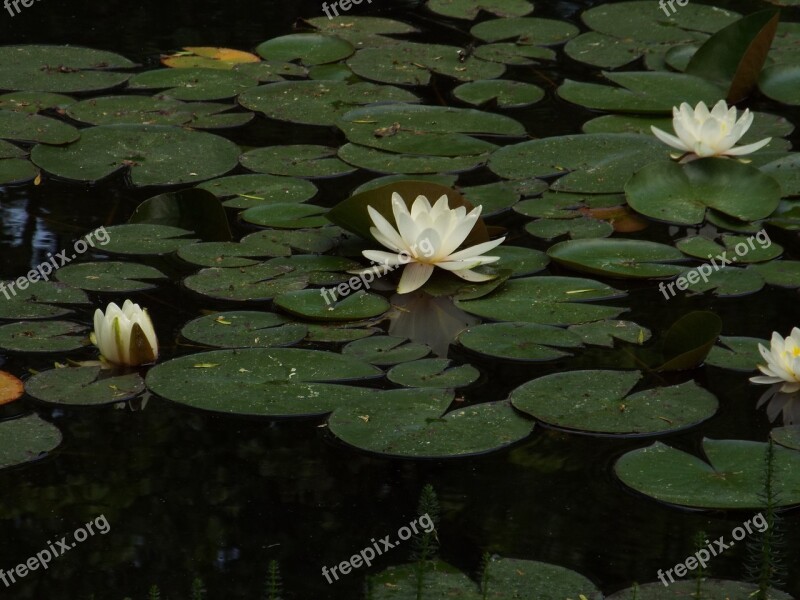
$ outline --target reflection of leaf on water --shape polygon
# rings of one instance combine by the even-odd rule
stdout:
[[[779,416],[782,416],[783,425],[787,425],[800,424],[800,393],[784,393],[780,391],[782,384],[775,384],[768,389],[759,399],[756,407],[760,408],[766,404],[766,412],[770,422],[776,421]]]
[[[391,298],[393,309],[389,314],[389,335],[407,338],[412,341],[427,344],[437,356],[446,356],[449,345],[463,329],[480,323],[480,319],[470,315],[455,306],[452,300],[446,297],[433,297],[423,291],[418,293],[402,295],[396,294]]]

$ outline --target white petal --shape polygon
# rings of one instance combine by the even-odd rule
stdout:
[[[368,212],[376,230],[382,235],[380,240],[371,227],[371,232],[376,239],[383,245],[389,248],[399,251],[403,248],[403,240],[397,231],[385,217],[372,207],[368,205]]]
[[[481,282],[491,280],[496,278],[496,275],[489,275],[480,273],[470,270],[461,270],[457,271],[453,271],[453,274],[465,280],[472,282]]]
[[[502,244],[505,239],[505,237],[496,240],[485,242],[469,247],[448,256],[449,261],[459,260],[467,258],[473,258],[491,250]]]
[[[398,286],[397,293],[402,294],[413,292],[423,286],[428,280],[433,272],[434,268],[431,264],[411,263],[405,267]]]
[[[427,198],[422,195],[418,195],[412,204],[410,213],[411,217],[415,221],[419,219],[421,214],[429,214],[431,211],[431,206]]]
[[[692,148],[687,147],[682,140],[651,125],[651,130],[656,137],[664,143],[679,150],[690,151]]]
[[[395,266],[408,263],[411,260],[408,254],[395,254],[382,251],[367,250],[362,252],[362,255],[369,260],[373,261],[382,266]]]
[[[729,156],[739,156],[751,153],[757,151],[765,146],[771,142],[771,138],[766,138],[760,141],[750,144],[743,146],[735,147],[731,149],[727,150],[725,154]]]

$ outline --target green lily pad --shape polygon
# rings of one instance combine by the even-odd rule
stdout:
[[[670,581],[665,574],[663,578],[669,582],[669,587],[665,587],[661,581],[639,585],[619,591],[606,597],[606,600],[676,600],[682,598],[688,598],[697,593],[698,585],[701,586],[702,594],[710,598],[756,598],[759,589],[758,585],[749,583],[716,579],[702,578],[700,584],[693,576],[692,580],[680,580]],[[793,597],[780,591],[770,588],[767,597],[773,600],[793,600]]]
[[[778,444],[787,448],[795,450],[800,450],[800,425],[792,425],[788,426],[779,427],[771,429],[770,437]]]
[[[266,61],[259,61],[261,62],[240,63],[233,66],[233,70],[247,75],[256,79],[262,83],[282,81],[287,77],[306,77],[309,71],[302,66],[294,63]]]
[[[230,241],[232,236],[224,208],[217,198],[210,192],[196,188],[191,188],[167,192],[149,198],[137,206],[129,220],[129,224],[144,224],[177,227],[192,232],[199,238],[205,241]]]
[[[490,104],[502,108],[519,108],[534,104],[544,98],[544,91],[538,86],[528,83],[503,79],[499,80],[478,81],[461,84],[453,90],[453,95],[460,100],[468,104],[479,106]]]
[[[706,438],[703,442],[703,451],[709,462],[658,442],[648,447],[629,452],[616,461],[615,472],[624,484],[645,495],[665,503],[696,508],[721,509],[759,509],[763,507],[763,488],[764,466],[767,443],[742,440],[714,440]],[[773,486],[777,507],[789,506],[800,503],[800,453],[776,446],[773,470]]]
[[[679,291],[682,287],[696,293],[701,293],[713,290],[715,295],[722,297],[737,297],[754,293],[762,289],[765,284],[764,280],[755,270],[730,267],[723,267],[706,275],[705,279],[701,280],[697,269],[687,269],[684,277],[677,279],[674,283]],[[673,284],[666,284],[666,289],[674,293]],[[692,282],[688,278],[694,271],[696,281]],[[667,294],[662,289],[662,293]]]
[[[31,114],[35,114],[49,109],[63,110],[75,102],[73,98],[65,95],[46,92],[13,92],[0,95],[0,110],[9,110]]]
[[[351,342],[342,349],[342,354],[351,355],[370,363],[380,366],[389,366],[411,361],[416,361],[423,358],[429,354],[431,350],[427,345],[418,343],[408,342],[403,338],[390,336],[374,336]]]
[[[778,260],[768,262],[749,266],[748,269],[755,272],[764,279],[765,282],[771,285],[788,288],[795,288],[800,287],[800,261]]]
[[[161,90],[163,95],[177,100],[196,101],[205,101],[220,100],[232,98],[259,84],[258,79],[245,72],[234,70],[225,70],[213,68],[181,68],[177,69],[167,68],[147,71],[133,76],[128,83],[130,89],[137,90]]]
[[[595,300],[608,300],[625,297],[626,293],[594,280],[575,277],[538,276],[508,280],[490,294],[479,298],[470,300],[464,299],[456,300],[456,305],[466,312],[486,318],[501,321],[515,321],[553,325],[570,325],[617,317],[627,309],[622,308],[588,303]]]
[[[262,261],[258,259],[268,255],[268,253],[256,247],[233,242],[208,242],[182,246],[177,253],[179,258],[197,266],[230,268],[256,265]]]
[[[485,591],[489,593],[483,597],[495,600],[513,600],[527,597],[539,600],[562,600],[574,598],[582,600],[581,595],[588,600],[598,600],[603,596],[595,585],[587,578],[576,572],[560,566],[537,561],[515,559],[493,556],[486,565],[487,578]]]
[[[321,227],[329,223],[325,215],[329,209],[315,205],[292,203],[271,203],[257,206],[247,209],[240,214],[242,220],[259,226],[283,229],[297,229]]]
[[[769,163],[761,167],[761,170],[779,181],[782,191],[782,197],[800,196],[800,153],[793,153]]]
[[[713,416],[719,406],[715,396],[692,381],[673,386],[652,388],[632,394],[630,392],[641,378],[641,373],[633,371],[586,370],[555,373],[530,381],[512,391],[510,398],[514,407],[550,425],[577,431],[617,435],[635,434],[646,435],[678,430],[693,426]]]
[[[181,228],[164,225],[136,223],[138,224],[126,224],[107,227],[109,241],[102,246],[102,250],[111,254],[134,255],[163,255],[172,253],[182,246],[195,243],[197,239],[191,238],[192,232]]]
[[[197,187],[213,193],[217,198],[225,200],[222,205],[231,208],[249,208],[265,202],[304,202],[314,197],[317,192],[316,185],[306,180],[293,177],[283,177],[265,174],[249,174],[245,175],[235,175],[219,178],[199,184]]]
[[[673,276],[683,272],[683,267],[666,263],[684,260],[682,253],[671,246],[644,240],[622,239],[581,239],[557,243],[548,250],[548,256],[557,263],[581,272],[621,278],[652,278]]]
[[[533,422],[517,414],[506,401],[478,404],[445,412],[452,400],[452,392],[428,388],[386,391],[376,398],[366,398],[338,408],[329,419],[328,426],[331,433],[348,445],[381,455],[411,458],[430,458],[461,457],[497,451],[528,436],[534,428]]]
[[[355,144],[349,143],[339,148],[338,157],[351,165],[379,173],[416,174],[457,173],[471,170],[486,163],[489,159],[490,153],[453,157],[398,154],[383,151]]]
[[[800,105],[800,65],[784,64],[778,64],[767,68],[760,74],[759,87],[763,94],[774,100],[791,105]]]
[[[26,382],[26,393],[38,400],[49,403],[77,406],[112,404],[127,401],[145,392],[144,382],[137,373],[115,376],[113,371],[103,371],[99,366],[83,367],[58,368],[36,374]]]
[[[90,303],[88,296],[82,290],[59,283],[41,280],[27,284],[24,289],[19,285],[20,281],[24,284],[26,279],[22,277],[12,282],[0,282],[0,291],[4,295],[0,302],[0,319],[9,320],[22,320],[55,318],[70,314],[72,310],[59,305],[86,305]]]
[[[533,177],[563,176],[552,184],[552,190],[580,193],[620,193],[631,175],[646,165],[669,156],[665,146],[653,137],[625,134],[594,134],[590,135],[574,135],[546,138],[503,147],[492,155],[488,168],[501,177],[512,179],[527,179]]]
[[[704,158],[681,165],[677,163],[664,161],[653,163],[637,171],[624,186],[629,205],[638,212],[650,218],[671,223],[687,225],[699,224],[704,221],[707,207],[745,222],[766,218],[775,210],[780,202],[781,192],[780,184],[774,179],[750,165],[722,158]]]
[[[116,53],[71,46],[21,45],[0,47],[0,89],[62,93],[100,91],[119,86],[129,79],[130,74],[113,72],[111,69],[135,67],[134,63]]]
[[[484,61],[473,56],[464,58],[459,53],[460,47],[439,44],[407,42],[400,42],[390,45],[363,48],[346,62],[354,73],[366,79],[388,84],[425,86],[429,84],[433,73],[463,82],[499,78],[505,71],[505,66],[500,63]]]
[[[58,428],[35,414],[31,414],[18,418],[0,422],[0,439],[3,443],[0,447],[0,469],[11,467],[40,459],[59,446],[62,440],[62,436]]]
[[[433,12],[446,17],[470,20],[475,20],[481,11],[491,13],[499,17],[517,17],[524,16],[532,12],[534,8],[532,4],[526,0],[428,0],[426,7]]]
[[[642,344],[651,338],[651,331],[631,321],[619,320],[605,320],[591,323],[572,325],[567,328],[569,332],[577,335],[584,344],[613,348],[615,339],[636,344]]]
[[[475,37],[485,42],[498,42],[508,40],[531,45],[552,45],[565,42],[579,34],[578,28],[568,22],[532,17],[512,17],[484,21],[472,27],[470,33]]]
[[[256,47],[256,52],[266,60],[288,62],[296,60],[307,66],[338,62],[352,55],[355,50],[351,44],[341,38],[314,33],[298,33],[277,37],[264,42]]]
[[[331,297],[332,287],[327,296],[322,295],[326,290],[311,289],[285,292],[275,298],[275,305],[290,314],[306,319],[322,321],[337,321],[360,320],[379,316],[389,310],[390,306],[389,302],[383,297],[360,290],[337,299]],[[352,291],[350,284],[342,284]]]
[[[421,564],[423,570],[422,581],[426,593],[434,594],[440,598],[457,598],[461,600],[481,600],[483,597],[474,581],[451,565],[438,560]],[[391,566],[370,578],[369,583],[374,600],[418,600],[418,590],[419,564],[408,564],[407,565]]]
[[[535,237],[550,240],[567,235],[572,239],[583,239],[608,237],[614,232],[614,228],[609,222],[584,216],[580,216],[572,219],[541,219],[525,224],[525,231]]]
[[[532,199],[523,201],[513,207],[514,211],[526,216],[547,219],[576,219],[585,214],[585,209],[615,207],[625,204],[625,197],[621,194],[577,194],[561,192],[552,192],[548,191],[543,194],[541,198]]]
[[[359,327],[357,322],[350,324],[340,325],[336,324],[332,325],[317,324],[311,323],[307,324],[308,330],[306,341],[317,343],[333,343],[335,344],[346,343],[374,335],[384,333],[378,327]]]
[[[76,141],[80,136],[80,132],[73,126],[57,120],[35,114],[6,110],[0,110],[0,138],[24,142],[35,142],[58,145]]]
[[[352,192],[351,196],[355,196],[364,192],[380,188],[393,183],[411,181],[422,181],[427,183],[431,183],[448,188],[454,188],[457,180],[457,175],[418,175],[411,178],[402,174],[388,175],[372,179],[359,186]]]
[[[67,352],[79,349],[89,344],[86,334],[86,326],[66,321],[34,321],[32,322],[18,322],[0,326],[0,349],[12,352],[37,353],[50,353]]]
[[[711,105],[724,96],[725,90],[703,78],[680,73],[662,72],[604,72],[603,76],[622,87],[613,87],[597,84],[579,82],[567,79],[558,89],[559,96],[568,101],[591,109],[641,113],[671,113],[673,107],[685,102],[694,105],[701,101]]]
[[[273,119],[295,123],[326,126],[334,124],[339,117],[353,109],[375,103],[393,103],[416,102],[420,99],[412,93],[393,86],[383,86],[365,82],[351,83],[340,81],[289,81],[270,84],[253,88],[239,96],[239,102],[246,108],[262,113]]]
[[[215,313],[200,317],[189,322],[181,329],[181,335],[189,341],[199,344],[222,348],[262,348],[292,345],[302,340],[307,335],[307,327],[299,323],[294,323],[283,316],[268,312],[240,311]]]
[[[117,293],[146,291],[155,288],[155,284],[146,280],[155,280],[166,279],[166,275],[154,267],[133,263],[108,261],[110,262],[91,262],[71,264],[62,267],[56,274],[57,279],[61,282],[80,289],[97,292],[113,292]]]
[[[288,256],[294,253],[305,254],[321,254],[335,247],[338,242],[339,229],[334,226],[307,230],[264,230],[252,233],[242,238],[241,244],[247,247],[254,247],[265,256]]]
[[[547,190],[547,183],[536,179],[527,181],[523,191],[514,182],[504,181],[460,188],[461,192],[467,200],[475,206],[482,206],[482,216],[486,217],[498,214],[514,206],[519,200],[523,192],[527,195],[535,195]]]
[[[402,363],[392,367],[386,375],[389,380],[405,387],[426,388],[444,388],[448,389],[465,387],[475,382],[480,376],[479,370],[468,364],[455,366],[451,366],[451,360],[442,358],[431,358]]]
[[[408,105],[383,105],[350,111],[338,120],[337,124],[350,142],[386,151],[416,155],[447,156],[455,157],[472,154],[479,154],[492,151],[497,147],[486,141],[475,139],[474,135],[513,136],[525,135],[524,127],[518,122],[505,116],[474,110],[447,107]]]
[[[79,140],[63,147],[36,145],[31,154],[33,162],[51,174],[71,180],[86,182],[96,181],[123,170],[127,171],[131,181],[135,186],[156,185],[172,185],[202,181],[226,174],[238,164],[239,147],[224,138],[207,133],[167,126],[111,125],[83,129]]]
[[[355,46],[362,46],[368,44],[371,39],[388,35],[410,34],[419,31],[414,27],[401,21],[379,17],[350,14],[333,15],[334,19],[327,16],[316,17],[305,21],[320,32],[336,36],[349,41]]]
[[[491,251],[492,256],[499,256],[500,260],[488,267],[498,270],[506,270],[510,271],[510,277],[518,277],[531,275],[541,271],[546,268],[550,261],[548,256],[543,252],[530,248],[506,245],[504,244]]]
[[[566,329],[533,323],[513,322],[484,324],[466,329],[459,334],[458,341],[465,347],[481,355],[508,360],[527,361],[546,361],[570,356],[570,352],[564,352],[562,348],[578,348],[582,346],[581,338]]]
[[[354,172],[354,169],[336,157],[337,149],[319,145],[288,145],[284,146],[273,146],[258,148],[244,153],[240,158],[241,165],[254,172],[294,177],[303,177],[316,178],[341,176]]]
[[[485,44],[477,47],[474,51],[474,56],[483,60],[491,62],[496,62],[508,65],[532,65],[544,60],[555,60],[555,52],[549,48],[527,44],[521,42],[517,43],[499,43]]]
[[[35,178],[39,174],[38,170],[27,158],[27,153],[13,144],[0,140],[0,185],[4,185],[27,182]]]
[[[723,246],[701,236],[696,236],[682,239],[676,243],[676,247],[686,254],[704,260],[716,257],[724,252],[726,260],[738,263],[755,263],[766,262],[779,257],[783,252],[783,247],[767,238],[762,242],[760,238],[756,239],[749,236],[743,236],[728,234],[722,234]]]
[[[746,372],[755,371],[757,364],[764,362],[757,347],[761,344],[768,348],[770,344],[768,340],[749,337],[721,336],[718,344],[712,348],[706,359],[706,364],[720,368]]]
[[[347,382],[373,379],[382,376],[380,369],[355,358],[329,352],[289,348],[247,348],[209,351],[185,356],[159,364],[149,370],[145,381],[150,391],[169,400],[199,409],[229,414],[260,416],[302,416],[323,415],[344,404],[373,397],[376,390],[340,384]]]

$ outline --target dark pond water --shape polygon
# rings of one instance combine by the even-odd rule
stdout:
[[[414,518],[421,486],[432,482],[442,503],[441,557],[460,568],[474,573],[484,552],[555,563],[581,572],[608,593],[639,581],[654,581],[656,570],[670,567],[693,551],[692,537],[702,528],[711,538],[726,535],[748,515],[733,513],[693,513],[661,505],[633,494],[613,478],[611,466],[620,455],[653,440],[613,440],[542,431],[510,450],[464,461],[410,461],[376,458],[342,446],[314,421],[268,422],[193,412],[155,399],[142,411],[36,409],[64,431],[64,445],[44,462],[0,473],[0,568],[10,568],[97,515],[104,513],[112,530],[105,536],[95,537],[7,590],[0,586],[0,597],[17,599],[142,598],[155,582],[169,598],[186,598],[193,577],[202,577],[212,598],[259,598],[269,561],[280,561],[287,599],[359,598],[363,574],[353,574],[330,587],[320,575],[321,566],[335,564]],[[189,45],[211,45],[250,49],[263,40],[289,32],[297,18],[321,15],[320,2],[226,1],[62,2],[42,0],[13,18],[0,11],[0,43],[71,43],[114,51],[153,67],[161,53]],[[0,189],[0,278],[14,278],[93,227],[124,222],[139,202],[158,191],[131,190],[114,181],[91,187],[53,183]],[[632,310],[626,317],[658,331],[691,308],[708,308],[722,316],[726,334],[761,336],[768,330],[789,331],[797,322],[797,293],[772,291],[752,300],[677,299],[665,304],[653,289],[630,285]],[[769,429],[746,375],[711,369],[697,376],[722,401],[719,414],[702,427],[659,439],[682,449],[698,453],[702,437],[766,440]],[[468,358],[482,369],[483,381],[466,395],[469,401],[499,400],[520,383],[543,374],[592,364],[588,358],[522,368]],[[141,299],[151,309],[165,344],[164,358],[183,351],[167,342],[203,305],[173,285]],[[509,113],[542,136],[577,132],[590,113],[577,108],[570,112],[552,97],[532,108]],[[240,143],[339,143],[336,132],[260,122],[231,138]],[[438,25],[416,4],[376,0],[353,10],[415,22],[441,43],[465,43],[466,35]],[[787,591],[800,595],[800,572],[795,568],[800,547],[800,512],[786,514]],[[519,72],[519,77],[545,87],[583,68],[566,61],[547,68]],[[713,576],[739,578],[746,549],[738,546],[712,561]],[[571,19],[594,2],[537,2],[536,16]],[[362,175],[323,183],[321,197],[336,202],[366,178]],[[2,367],[17,375],[52,366],[52,358],[11,357]],[[407,560],[409,548],[400,547],[376,563],[375,570]],[[744,13],[760,2],[719,2]],[[773,238],[791,249],[792,238]],[[536,247],[537,243],[520,239],[514,243]],[[468,177],[479,183],[484,173]]]

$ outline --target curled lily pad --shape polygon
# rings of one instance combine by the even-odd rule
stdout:
[[[61,317],[72,312],[70,309],[60,305],[89,305],[89,299],[84,291],[64,284],[41,280],[35,281],[32,277],[28,278],[32,283],[22,277],[12,282],[0,282],[0,291],[4,295],[0,300],[0,319],[13,320],[23,320]],[[27,284],[23,289],[20,285],[20,280]]]
[[[62,436],[58,428],[34,414],[0,422],[0,469],[6,468],[40,459],[60,445]]]
[[[318,290],[314,289],[284,292],[275,299],[275,305],[290,314],[312,320],[335,321],[361,320],[379,316],[389,310],[390,305],[386,299],[375,294],[367,293],[362,290],[354,291],[350,284],[341,284],[348,291],[348,295],[337,295],[334,288]]]
[[[0,349],[12,352],[43,353],[67,352],[79,349],[89,344],[86,334],[86,326],[66,321],[34,321],[32,322],[18,322],[0,326]]]
[[[443,16],[470,20],[474,20],[481,11],[489,12],[499,17],[514,17],[525,16],[533,11],[533,5],[526,0],[428,0],[426,7],[430,10]]]
[[[337,62],[351,56],[355,50],[349,42],[337,37],[315,33],[298,33],[278,37],[268,40],[257,46],[256,51],[262,57],[270,61],[277,61],[288,62],[296,60],[307,66]]]
[[[146,383],[150,391],[174,402],[205,410],[230,414],[260,416],[305,416],[326,414],[337,407],[361,397],[367,398],[376,391],[342,384],[348,382],[370,380],[382,375],[380,369],[355,358],[331,352],[286,348],[247,348],[210,351],[181,357],[155,366],[147,374]]]
[[[630,392],[641,378],[641,373],[633,371],[586,370],[555,373],[528,382],[512,391],[510,398],[515,407],[551,425],[578,431],[608,434],[653,434],[681,429],[695,425],[713,416],[719,406],[715,396],[692,381],[673,386],[652,388],[632,394]]]
[[[111,371],[104,371],[98,366],[59,368],[39,373],[26,382],[26,392],[31,396],[43,402],[76,406],[110,404],[127,401],[145,392],[144,382],[138,374],[116,375]]]
[[[364,82],[350,84],[342,81],[289,81],[269,84],[253,88],[239,96],[239,102],[248,109],[260,112],[273,119],[295,123],[318,125],[333,125],[340,116],[351,110],[365,105],[382,102],[418,102],[418,97],[407,91],[391,86],[382,86]]]
[[[182,336],[192,342],[220,348],[261,348],[292,345],[303,339],[307,333],[307,327],[299,323],[294,323],[283,316],[267,312],[247,311],[214,313],[193,320],[186,324],[181,331]]]
[[[36,142],[59,145],[68,143],[77,140],[80,136],[78,129],[64,122],[35,114],[5,110],[0,110],[0,139],[13,140],[25,142]]]
[[[471,300],[464,299],[456,300],[456,305],[465,311],[482,317],[502,321],[514,321],[555,325],[569,325],[616,317],[627,309],[622,308],[588,303],[595,300],[607,300],[625,297],[625,292],[593,280],[575,277],[539,276],[508,280],[490,294]]]
[[[507,80],[489,80],[464,83],[453,90],[454,96],[462,101],[475,106],[495,105],[501,108],[518,108],[528,106],[537,102],[544,98],[544,91],[537,86],[529,83]]]
[[[133,255],[162,255],[171,253],[184,245],[196,243],[197,239],[190,237],[192,232],[181,228],[165,225],[135,223],[107,227],[109,241],[101,247],[103,251],[114,254]]]
[[[660,501],[686,507],[717,509],[758,509],[763,507],[764,467],[767,443],[742,440],[716,440],[705,438],[702,447],[707,461],[659,442],[647,447],[631,451],[620,458],[615,465],[615,472],[624,484],[643,494]],[[773,489],[776,507],[789,506],[800,503],[800,453],[776,446],[773,467]]]
[[[239,153],[238,146],[224,138],[207,133],[167,126],[121,125],[109,125],[83,129],[79,140],[61,148],[39,144],[31,152],[33,162],[53,175],[76,181],[96,181],[123,170],[128,171],[131,182],[135,185],[171,185],[201,181],[225,174],[237,165]]]
[[[458,341],[465,347],[481,355],[508,360],[529,361],[547,361],[571,355],[564,348],[574,349],[583,346],[580,338],[570,331],[557,327],[532,323],[514,322],[516,323],[495,323],[478,325],[464,330],[458,337]]]
[[[91,262],[66,265],[57,272],[57,277],[60,282],[88,291],[117,293],[143,291],[152,289],[156,286],[146,280],[153,280],[166,279],[166,275],[154,267],[133,263],[109,261],[110,262]]]
[[[401,363],[391,368],[386,375],[389,380],[405,387],[430,388],[454,388],[465,387],[475,382],[480,377],[480,371],[471,365],[450,366],[450,359],[432,358]]]
[[[114,69],[135,67],[134,63],[116,53],[72,46],[21,45],[0,47],[0,89],[62,93],[98,91],[119,86],[129,78],[129,74],[111,71]]]
[[[446,411],[452,400],[452,392],[423,388],[382,392],[380,396],[361,400],[337,409],[329,419],[328,426],[332,434],[349,445],[382,455],[421,458],[463,457],[499,450],[528,436],[533,429],[533,422],[521,416],[513,410],[508,402],[490,402]]]
[[[378,366],[388,366],[421,359],[430,354],[430,348],[424,344],[408,342],[403,338],[388,336],[375,336],[351,342],[342,349],[343,354],[352,355]]]
[[[718,344],[712,348],[706,359],[706,364],[717,367],[736,371],[751,372],[756,370],[756,365],[764,361],[758,349],[759,344],[769,347],[769,341],[757,338],[733,336],[720,336]]]
[[[780,202],[781,192],[780,183],[751,165],[721,158],[704,158],[681,165],[675,162],[665,161],[656,162],[641,169],[624,185],[629,205],[638,212],[650,218],[671,223],[690,225],[703,223],[707,207],[743,221],[751,221],[765,218],[775,210]]]
[[[684,260],[683,254],[672,246],[644,240],[620,239],[579,239],[557,243],[548,250],[548,256],[557,263],[582,272],[622,278],[647,278],[666,277],[679,274],[683,271],[683,267],[671,264],[664,264]]]
[[[165,96],[179,100],[194,101],[208,101],[232,98],[259,83],[258,79],[246,73],[234,70],[224,70],[213,68],[198,68],[176,69],[168,68],[146,71],[136,75],[129,80],[129,88],[134,89],[161,90]]]
[[[336,157],[336,149],[319,145],[288,145],[284,146],[274,146],[258,148],[244,153],[240,158],[241,165],[254,172],[295,177],[304,177],[315,178],[341,176],[352,173],[354,169]]]

